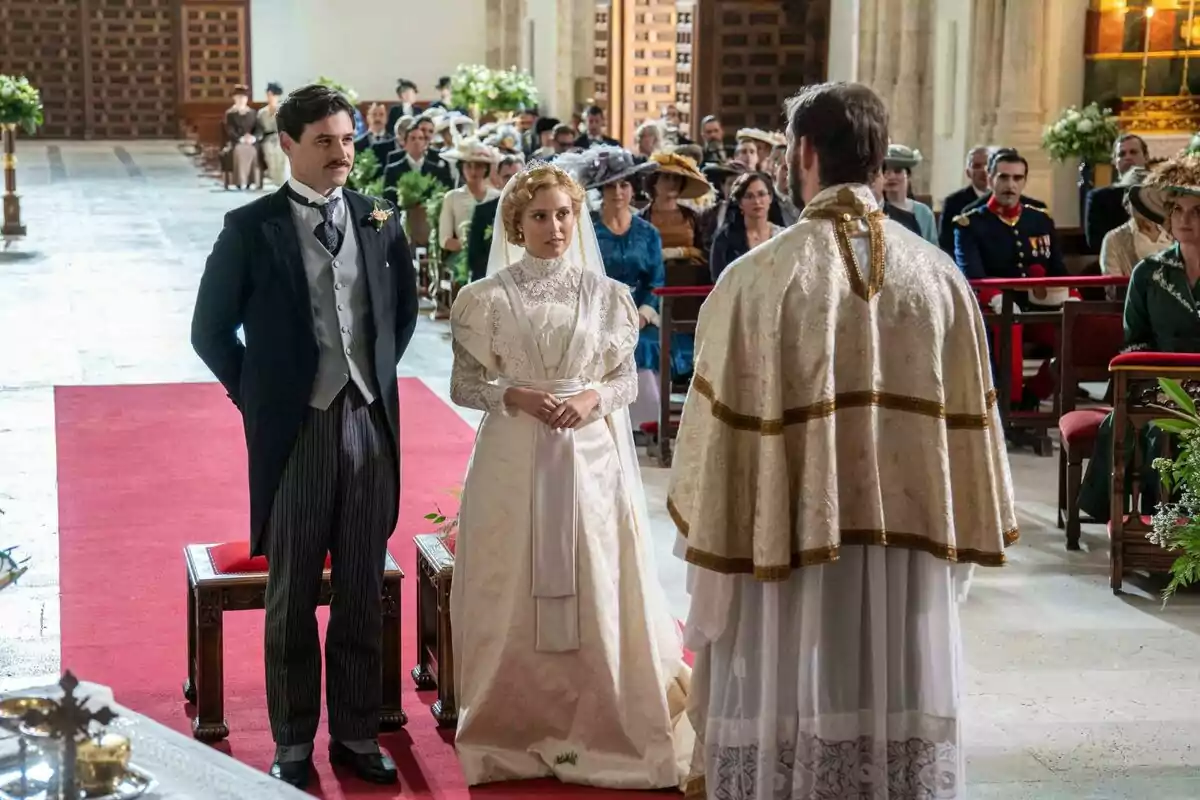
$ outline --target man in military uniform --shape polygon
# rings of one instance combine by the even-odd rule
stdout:
[[[986,203],[967,211],[955,218],[955,260],[968,280],[987,278],[1026,278],[1066,276],[1066,272],[1053,221],[1046,209],[1021,201],[1029,168],[1026,159],[1013,150],[1001,150],[994,155],[989,165],[989,185],[993,193]],[[1026,382],[1021,396],[1021,407],[1031,409],[1052,394],[1055,386],[1048,359],[1034,378]],[[1044,310],[1060,307],[1067,294],[1066,290],[1036,289],[1016,297],[1017,310]],[[1023,325],[1024,341],[1053,349],[1055,326],[1050,324]],[[989,289],[979,291],[980,303],[998,313],[1001,306],[1001,292]]]

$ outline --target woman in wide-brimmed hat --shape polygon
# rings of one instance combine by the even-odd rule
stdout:
[[[639,377],[638,397],[628,410],[635,432],[642,424],[657,419],[659,400],[657,373],[659,364],[658,300],[651,291],[664,284],[664,268],[661,239],[657,230],[633,211],[632,202],[644,178],[658,170],[660,165],[653,161],[638,163],[630,152],[619,147],[598,146],[579,153],[563,154],[555,162],[573,174],[585,189],[600,193],[600,209],[591,214],[606,274],[629,287],[638,310],[641,329],[635,356]]]
[[[1165,220],[1164,197],[1151,186],[1148,191],[1143,191],[1151,176],[1151,171],[1143,167],[1135,167],[1126,171],[1117,185],[1125,187],[1124,198],[1124,207],[1130,218],[1126,222],[1110,231],[1104,237],[1100,250],[1100,264],[1105,274],[1129,277],[1136,264],[1145,258],[1168,248],[1174,240],[1162,227]],[[1115,299],[1120,293],[1116,287],[1108,287],[1110,297]]]
[[[687,259],[704,263],[704,258],[698,215],[696,211],[680,203],[681,200],[696,200],[709,193],[712,188],[693,160],[676,154],[657,153],[649,161],[659,167],[647,181],[647,189],[652,199],[650,205],[641,211],[642,217],[656,227],[663,239],[664,255],[667,259]]]
[[[1147,351],[1178,353],[1200,353],[1200,242],[1200,155],[1181,153],[1154,168],[1148,179],[1129,188],[1129,203],[1136,213],[1152,218],[1161,209],[1164,228],[1177,241],[1161,251],[1146,256],[1133,267],[1127,289],[1124,310],[1124,352]],[[1095,448],[1079,493],[1079,509],[1101,522],[1109,520],[1112,462],[1111,413],[1098,430]],[[1143,453],[1158,453],[1157,443],[1152,440],[1143,442]],[[1133,437],[1126,437],[1127,453],[1132,453]],[[1155,491],[1142,496],[1153,498]]]
[[[884,180],[883,193],[889,203],[913,215],[916,219],[921,236],[931,243],[938,243],[936,220],[932,209],[927,205],[914,199],[911,187],[911,171],[923,161],[920,151],[900,144],[889,144],[885,159],[883,175]]]
[[[499,192],[488,180],[491,171],[499,160],[499,153],[493,148],[472,137],[458,140],[453,148],[442,151],[441,157],[448,163],[458,165],[462,185],[448,192],[444,197],[438,227],[438,237],[441,247],[452,255],[454,261],[458,260],[467,238],[466,226],[470,223],[475,206],[480,203],[489,201],[499,196]]]

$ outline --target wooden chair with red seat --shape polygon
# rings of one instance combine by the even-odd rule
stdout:
[[[658,422],[642,424],[641,429],[650,439],[649,452],[656,454],[660,466],[669,467],[672,459],[672,443],[677,433],[682,406],[671,401],[672,392],[686,392],[688,387],[686,383],[674,381],[671,372],[671,346],[673,333],[695,333],[700,309],[712,287],[708,278],[707,267],[700,265],[678,265],[673,275],[668,261],[667,284],[653,293],[660,298],[660,362],[659,371],[660,403]]]
[[[431,712],[440,727],[455,727],[457,720],[456,697],[453,676],[453,658],[450,602],[455,550],[455,537],[437,534],[421,534],[414,537],[417,553],[417,631],[418,663],[410,673],[419,691],[437,689],[438,697],[431,707]]]
[[[1060,416],[1058,425],[1060,437],[1058,503],[1058,526],[1065,529],[1067,550],[1079,550],[1080,528],[1078,493],[1082,480],[1083,462],[1093,454],[1097,430],[1112,408],[1099,406],[1076,408],[1080,383],[1105,381],[1109,376],[1109,362],[1120,352],[1124,338],[1122,318],[1123,303],[1106,302],[1071,302],[1063,306],[1060,360]]]
[[[225,739],[230,732],[224,717],[223,673],[223,614],[227,611],[264,609],[267,580],[267,562],[264,556],[250,557],[248,541],[218,544],[192,544],[184,548],[188,577],[187,610],[188,677],[183,686],[184,698],[197,708],[192,728],[195,739],[211,742]],[[389,552],[386,556],[383,595],[383,702],[380,727],[384,730],[398,730],[408,721],[401,705],[400,618],[401,584],[404,574]],[[330,564],[327,558],[318,601],[319,605],[328,605],[332,597]]]
[[[1151,475],[1153,458],[1168,453],[1170,437],[1161,436],[1162,446],[1159,453],[1145,453],[1143,434],[1154,419],[1165,416],[1164,408],[1173,408],[1173,403],[1161,390],[1157,382],[1160,377],[1171,378],[1183,383],[1193,397],[1200,394],[1200,354],[1184,353],[1164,353],[1140,351],[1118,355],[1109,365],[1114,378],[1113,463],[1110,499],[1110,586],[1115,594],[1120,594],[1125,572],[1168,573],[1177,556],[1148,540],[1147,535],[1151,531],[1150,517],[1140,513],[1142,505],[1143,477]],[[1124,458],[1126,443],[1132,435],[1132,458]],[[1126,486],[1132,501],[1126,505]]]

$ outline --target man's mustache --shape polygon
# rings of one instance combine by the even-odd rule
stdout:
[[[349,163],[343,160],[338,160],[340,161],[331,162],[326,165],[326,168],[332,168],[341,167],[350,168],[351,166]]]

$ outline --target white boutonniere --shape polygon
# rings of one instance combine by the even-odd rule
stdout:
[[[380,206],[376,203],[368,216],[368,221],[373,224],[376,230],[380,231],[394,213],[393,209]]]

